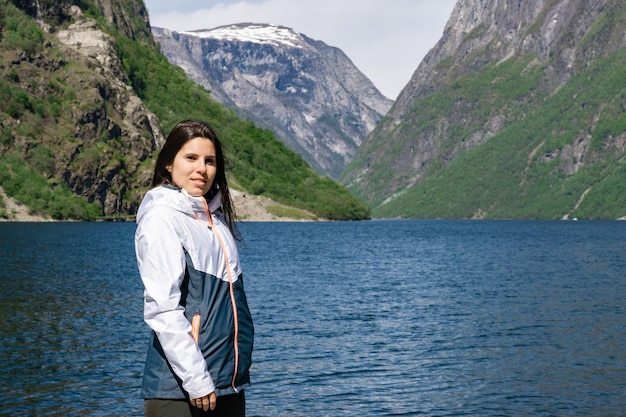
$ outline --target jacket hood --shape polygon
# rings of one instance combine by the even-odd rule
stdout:
[[[197,217],[206,218],[205,203],[204,197],[194,197],[189,195],[185,190],[169,185],[161,185],[149,190],[144,197],[138,210],[136,221],[139,223],[145,214],[155,207],[168,207],[192,217]]]

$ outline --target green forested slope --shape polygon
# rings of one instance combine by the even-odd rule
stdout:
[[[522,73],[516,70],[516,64],[494,65],[480,73],[461,78],[452,86],[420,103],[414,110],[424,118],[424,114],[437,118],[449,108],[456,89],[462,88],[465,95],[477,94],[474,113],[493,108],[505,109],[517,113],[516,121],[490,140],[466,153],[462,153],[443,169],[434,165],[423,181],[394,200],[375,209],[374,216],[381,217],[470,218],[475,217],[537,219],[579,218],[594,219],[613,219],[626,216],[626,159],[624,154],[626,128],[626,51],[622,50],[607,58],[601,59],[572,79],[551,96],[541,96],[532,72]],[[524,103],[517,100],[531,91],[536,93],[531,103]],[[459,130],[454,138],[462,141],[472,130],[469,125],[466,132]],[[578,160],[579,156],[566,154],[565,150],[578,148],[585,160]]]

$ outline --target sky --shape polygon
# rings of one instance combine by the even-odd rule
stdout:
[[[309,37],[341,49],[384,95],[394,100],[408,82],[423,58],[442,36],[444,28],[457,0],[232,0],[212,1],[184,0],[143,0],[148,10],[151,25],[177,31],[208,29],[235,23],[266,23],[286,26]]]

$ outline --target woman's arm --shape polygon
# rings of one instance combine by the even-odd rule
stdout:
[[[205,360],[191,335],[191,326],[184,314],[184,308],[180,305],[181,293],[180,287],[183,280],[186,266],[184,252],[180,239],[169,218],[172,213],[146,213],[138,225],[135,237],[135,246],[139,270],[144,286],[144,319],[148,325],[156,334],[170,365],[183,384],[183,389],[188,393],[190,400],[205,397],[216,389],[208,372]]]

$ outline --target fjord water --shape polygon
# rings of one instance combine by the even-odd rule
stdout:
[[[422,221],[374,221],[327,223],[248,223],[240,225],[247,242],[241,253],[247,291],[256,329],[252,387],[247,392],[248,416],[624,416],[626,404],[626,222]],[[0,223],[0,416],[142,416],[139,388],[149,333],[142,319],[142,288],[134,260],[133,223]]]

